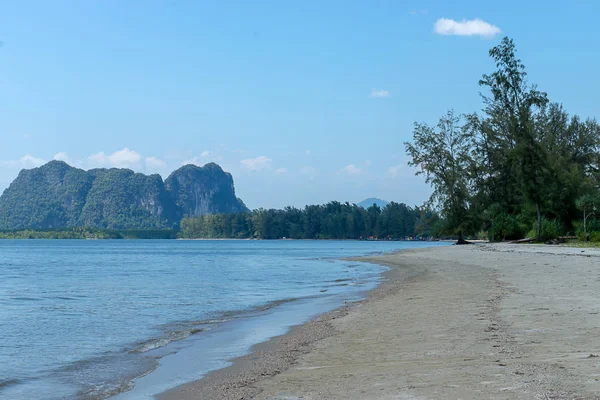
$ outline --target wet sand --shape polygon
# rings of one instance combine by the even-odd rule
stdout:
[[[203,379],[174,389],[161,395],[159,399],[266,399],[270,400],[329,399],[600,399],[600,251],[558,247],[502,244],[495,245],[458,246],[414,250],[362,260],[391,266],[386,283],[371,293],[367,300],[335,310],[255,348],[252,354],[236,360],[231,367],[211,373]]]

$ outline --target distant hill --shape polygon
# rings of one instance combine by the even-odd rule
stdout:
[[[357,203],[357,205],[366,209],[370,207],[374,204],[375,204],[381,208],[383,208],[389,204],[389,202],[381,199],[375,198],[369,198]]]
[[[164,182],[159,174],[147,175],[119,168],[84,170],[72,167],[62,161],[52,161],[40,167],[21,171],[17,177],[0,197],[0,229],[48,229],[80,226],[109,229],[156,229],[177,227],[183,215],[195,216],[207,214],[244,212],[248,210],[243,202],[236,197],[231,174],[224,172],[218,164],[211,163],[204,166],[186,165],[173,172]]]

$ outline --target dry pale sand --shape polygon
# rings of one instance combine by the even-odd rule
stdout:
[[[600,251],[558,247],[503,245],[456,246],[422,250],[413,250],[366,260],[392,266],[388,282],[360,304],[328,314],[273,341],[264,348],[238,361],[232,368],[211,374],[208,378],[176,389],[164,395],[166,399],[256,398],[273,400],[320,399],[600,399]]]

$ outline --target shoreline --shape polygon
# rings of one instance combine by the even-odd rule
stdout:
[[[337,318],[341,315],[338,311],[364,299],[369,293],[379,287],[389,269],[378,265],[362,266],[364,278],[346,278],[327,281],[332,287],[309,296],[279,300],[257,308],[235,313],[235,316],[248,318],[232,318],[214,329],[208,329],[199,336],[192,335],[181,341],[176,341],[160,349],[160,364],[151,371],[133,380],[128,389],[110,397],[110,399],[159,398],[165,394],[198,381],[213,381],[212,376],[215,371],[224,371],[230,376],[231,367],[235,367],[248,355],[252,356],[257,348],[263,353],[273,350],[271,344],[302,325],[313,323],[310,334],[311,338],[319,328],[314,327],[330,318]],[[235,341],[223,346],[223,337],[229,337],[245,329],[258,332],[258,337],[254,336],[247,348],[241,351]],[[345,265],[347,272],[358,268],[361,260],[342,258],[336,257],[325,257],[331,261]],[[264,377],[269,369],[282,370],[280,358],[274,367],[263,367],[258,375]],[[207,347],[209,353],[203,353],[203,348],[214,340],[219,337],[217,347]],[[218,361],[214,356],[218,351],[229,356]],[[372,252],[362,252],[365,256],[383,254],[380,250]],[[319,338],[327,336],[324,329],[320,329]],[[354,289],[337,289],[338,286],[347,286]],[[393,250],[386,250],[385,254],[399,250],[395,246]],[[249,367],[245,366],[242,371],[249,371]],[[220,393],[213,398],[223,398]],[[239,380],[247,380],[248,374]],[[266,330],[272,332],[265,337]],[[308,337],[309,333],[303,333],[303,337]],[[177,386],[168,383],[175,382]],[[345,281],[357,281],[351,283]]]
[[[250,354],[233,360],[233,365],[210,373],[202,379],[178,387],[157,396],[159,400],[216,399],[372,399],[410,398],[600,399],[600,306],[597,300],[600,276],[595,267],[600,261],[600,251],[560,247],[495,244],[406,250],[390,255],[350,259],[390,266],[381,285],[369,292],[365,300],[339,308],[293,328],[286,334],[252,347]]]
[[[156,400],[195,400],[199,398],[210,400],[249,399],[261,392],[254,384],[275,376],[291,367],[301,355],[308,354],[316,343],[337,333],[331,322],[347,315],[362,304],[373,299],[386,296],[390,290],[399,290],[392,283],[401,281],[408,282],[419,274],[414,271],[403,271],[380,259],[383,255],[342,258],[343,261],[364,262],[384,266],[389,268],[381,273],[381,283],[375,288],[365,291],[363,299],[348,303],[327,312],[319,314],[302,324],[293,326],[284,334],[252,346],[247,354],[230,360],[231,365],[208,373],[199,379],[173,388],[155,396]],[[385,254],[391,255],[423,249],[400,249]]]

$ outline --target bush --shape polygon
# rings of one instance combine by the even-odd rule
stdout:
[[[596,218],[590,218],[587,222],[587,234],[584,230],[583,225],[583,221],[581,220],[573,222],[573,225],[575,229],[576,235],[578,240],[582,241],[586,241],[586,237],[589,233],[589,240],[593,242],[600,242],[600,219]]]
[[[482,230],[476,234],[476,238],[479,240],[489,240],[489,238],[488,231],[484,231]]]
[[[528,228],[529,224],[525,221],[525,217],[521,214],[515,216],[504,213],[500,213],[494,217],[491,231],[495,240],[503,240],[505,239],[510,240],[523,238],[524,235]]]
[[[545,242],[546,241],[558,238],[562,233],[562,228],[560,223],[558,220],[554,219],[549,220],[545,218],[542,219],[541,241]],[[533,225],[533,229],[528,233],[528,237],[535,238],[537,239],[537,220]]]

